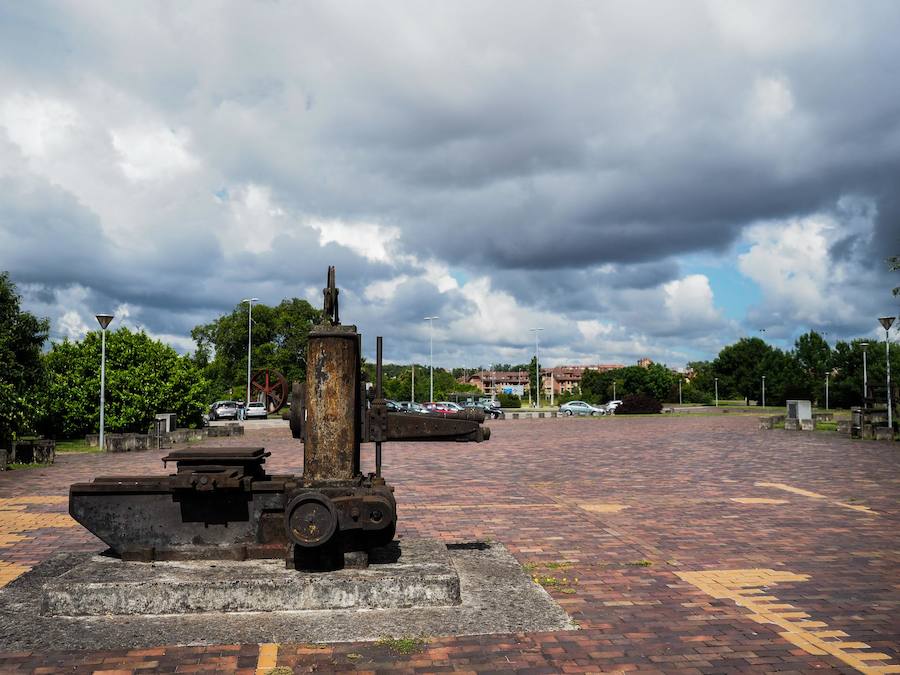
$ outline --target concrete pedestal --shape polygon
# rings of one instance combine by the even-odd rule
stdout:
[[[286,569],[283,560],[220,561],[124,562],[115,558],[94,556],[44,585],[40,611],[46,616],[160,615],[214,612],[259,612],[348,609],[378,609],[447,606],[460,604],[460,582],[445,545],[435,541],[419,539],[377,549],[366,568],[350,568],[331,572],[309,573]]]

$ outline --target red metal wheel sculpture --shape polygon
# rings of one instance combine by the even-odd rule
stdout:
[[[251,400],[261,400],[265,402],[268,413],[275,413],[284,406],[288,398],[288,385],[286,379],[279,371],[272,369],[259,369],[254,372],[251,381]]]

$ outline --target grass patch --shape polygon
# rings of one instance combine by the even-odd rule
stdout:
[[[626,565],[634,567],[648,567],[653,565],[652,561],[645,559],[633,561],[626,563]]]
[[[821,422],[816,422],[815,427],[816,431],[837,431],[837,421],[823,421]]]
[[[533,581],[548,590],[555,590],[561,593],[568,594],[573,594],[577,591],[572,586],[578,582],[577,578],[570,579],[566,577],[562,578],[546,575],[536,575],[531,577]]]
[[[56,452],[61,453],[100,453],[102,449],[98,446],[93,446],[88,445],[85,439],[71,439],[73,440],[57,441],[56,444]]]
[[[426,645],[426,640],[422,638],[402,638],[382,637],[375,643],[379,646],[385,647],[396,654],[403,655],[407,655],[419,652],[424,650]]]
[[[7,470],[23,470],[27,469],[44,468],[52,465],[45,463],[38,463],[34,462],[30,463],[25,463],[15,462],[7,465]]]
[[[293,675],[294,672],[292,668],[284,666],[278,666],[276,667],[265,671],[265,675]]]
[[[539,569],[556,570],[562,570],[571,568],[574,563],[567,561],[551,561],[547,562],[531,561],[523,564],[522,566],[524,570],[530,573]]]

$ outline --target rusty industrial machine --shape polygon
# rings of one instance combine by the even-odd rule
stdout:
[[[266,409],[269,414],[275,413],[282,409],[287,402],[289,390],[286,378],[282,373],[274,369],[265,368],[255,370],[250,381],[251,387],[250,400],[259,400],[265,403]]]
[[[326,289],[324,319],[309,334],[306,383],[294,383],[291,416],[292,435],[304,443],[304,474],[267,474],[263,465],[270,454],[260,447],[200,447],[174,451],[162,458],[164,465],[175,463],[175,474],[150,476],[103,476],[70,486],[69,514],[125,560],[243,559],[284,557],[288,566],[306,571],[342,568],[347,553],[356,565],[366,552],[391,542],[397,526],[397,507],[392,488],[381,475],[383,442],[394,440],[417,441],[484,441],[491,435],[480,412],[449,415],[388,412],[382,389],[382,337],[377,338],[375,384],[366,383],[361,366],[361,336],[353,325],[340,325],[334,267],[330,267]],[[375,443],[375,471],[363,474],[359,449],[363,442]]]

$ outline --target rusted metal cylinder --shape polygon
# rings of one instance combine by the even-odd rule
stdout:
[[[306,436],[304,447],[304,480],[349,480],[359,473],[359,428],[360,364],[359,341],[355,326],[349,325],[317,326],[310,332],[308,346]]]

